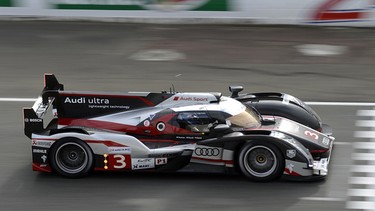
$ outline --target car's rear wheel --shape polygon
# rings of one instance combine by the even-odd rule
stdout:
[[[241,148],[238,159],[238,163],[241,171],[246,177],[254,181],[261,182],[266,182],[277,179],[283,173],[285,162],[282,154],[278,148],[272,144],[268,143],[251,142],[246,144]]]
[[[50,154],[50,162],[53,170],[59,174],[65,177],[76,178],[85,176],[91,171],[93,164],[93,154],[89,146],[81,140],[74,138],[64,138],[59,140],[52,146]]]

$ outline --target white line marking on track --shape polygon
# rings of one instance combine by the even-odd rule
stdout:
[[[360,116],[370,116],[375,117],[375,110],[359,110],[358,112],[357,110],[357,115]]]
[[[303,55],[310,56],[329,56],[340,55],[346,53],[348,50],[349,49],[345,46],[334,45],[318,44],[305,44],[301,45],[295,46],[298,52],[302,53]]]
[[[350,170],[351,170],[351,172],[369,173],[375,173],[375,165],[354,165],[356,166],[352,166]]]
[[[375,196],[375,189],[351,189],[348,191],[348,195],[351,196],[367,196],[372,197],[370,196]]]
[[[146,50],[140,51],[130,56],[129,58],[134,60],[141,61],[171,61],[185,59],[186,57],[184,54],[173,50],[165,49],[149,49],[151,50]]]
[[[352,161],[361,161],[362,165],[360,165],[353,163],[349,170],[353,173],[349,180],[350,187],[347,192],[348,200],[346,204],[346,208],[351,209],[356,209],[370,211],[375,211],[375,123],[375,110],[361,110],[357,111],[357,116],[371,118],[367,120],[356,120],[356,126],[361,127],[365,127],[369,128],[369,131],[356,131],[353,135],[357,138],[362,138],[366,140],[358,142],[354,142],[353,144]],[[361,173],[363,176],[354,176],[354,173]]]
[[[349,184],[368,185],[375,185],[375,177],[351,177],[349,180]]]
[[[331,106],[375,106],[375,103],[371,102],[305,102],[306,104],[310,105],[314,105]]]
[[[375,120],[360,120],[356,121],[356,126],[359,127],[375,127]]]
[[[349,146],[347,145],[351,145],[354,143],[346,142],[335,142],[332,144],[337,145],[341,145],[341,146],[345,145]]]
[[[341,198],[324,197],[302,197],[299,199],[303,200],[312,201],[345,201],[345,199]]]
[[[0,98],[0,102],[33,102],[37,100],[36,98]]]
[[[375,206],[375,202],[367,201],[350,201],[348,202],[347,203],[347,208],[350,209],[369,210],[374,210]]]
[[[375,142],[355,142],[354,146],[352,146],[356,149],[375,149]]]
[[[357,160],[370,160],[375,161],[375,153],[353,153],[352,155],[352,159]]]
[[[355,137],[358,138],[374,138],[375,136],[375,131],[356,131],[354,134]],[[375,147],[373,148],[374,150],[375,148]],[[375,142],[373,142],[374,143],[375,145]]]

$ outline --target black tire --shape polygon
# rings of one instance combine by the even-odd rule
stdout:
[[[62,176],[70,178],[78,178],[86,176],[92,170],[93,164],[93,154],[91,149],[86,143],[79,139],[75,138],[64,138],[57,141],[52,147],[49,155],[49,159],[52,169],[57,173]]]
[[[251,142],[244,145],[240,150],[238,158],[238,162],[240,169],[244,176],[248,178],[253,181],[260,182],[268,182],[279,178],[282,174],[284,170],[285,166],[285,162],[284,158],[282,154],[278,148],[272,144],[265,142]]]

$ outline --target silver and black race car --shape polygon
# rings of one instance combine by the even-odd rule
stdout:
[[[226,97],[219,93],[187,93],[165,92],[156,93],[142,92],[114,93],[66,91],[53,74],[45,74],[43,92],[31,108],[24,108],[24,134],[31,139],[32,151],[32,166],[34,171],[55,172],[63,176],[72,178],[86,176],[92,171],[159,171],[239,173],[254,181],[266,182],[283,177],[298,179],[320,179],[327,175],[330,158],[334,139],[328,126],[322,124],[316,113],[296,98],[283,94],[276,95],[237,94],[243,89],[239,87],[231,87],[232,97]],[[290,115],[289,109],[304,110],[304,114]],[[311,125],[311,120],[318,121],[317,125]],[[301,119],[306,113],[311,115],[305,119]]]

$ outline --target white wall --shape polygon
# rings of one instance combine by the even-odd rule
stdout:
[[[350,26],[375,26],[375,0],[186,0],[178,3],[142,5],[145,10],[127,10],[127,8],[123,8],[119,10],[103,10],[103,8],[96,10],[86,8],[80,9],[57,9],[55,3],[57,2],[69,4],[89,3],[100,4],[104,7],[107,5],[140,5],[147,0],[10,0],[14,6],[8,7],[0,7],[0,17],[29,17],[53,19],[86,19],[109,20],[137,22],[161,22],[165,21],[180,22],[203,22],[208,21],[222,23],[232,22],[239,23],[276,24],[321,25]],[[207,10],[215,10],[215,3],[219,1],[226,1],[228,6],[224,8],[227,11],[191,11],[210,1],[214,5]],[[8,0],[0,0],[0,6],[4,2]]]

